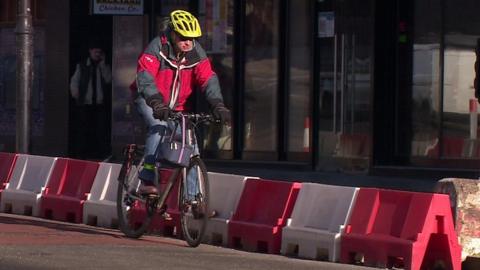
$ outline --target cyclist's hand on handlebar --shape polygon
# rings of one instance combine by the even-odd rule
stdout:
[[[168,120],[170,116],[171,112],[170,108],[167,106],[163,104],[160,104],[153,107],[153,114],[154,118],[164,121]]]
[[[148,105],[152,107],[153,113],[154,118],[165,121],[168,120],[169,117],[171,113],[171,111],[169,107],[163,103],[161,99],[155,98],[150,98],[147,102]]]
[[[223,124],[229,124],[231,121],[231,114],[230,110],[227,109],[223,103],[219,103],[214,107],[213,111],[213,115],[216,120],[221,120],[219,121]]]

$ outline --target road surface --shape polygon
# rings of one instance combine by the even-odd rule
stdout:
[[[175,270],[186,269],[227,269],[231,270],[242,269],[260,269],[264,270],[277,269],[306,269],[319,270],[374,269],[364,267],[334,263],[305,260],[277,255],[272,255],[247,252],[208,245],[202,245],[197,248],[189,248],[182,240],[151,235],[142,237],[138,240],[125,238],[118,230],[109,229],[78,224],[60,222],[24,216],[5,214],[0,214],[0,270],[23,269],[29,270],[52,269],[110,269],[114,270],[149,269],[171,269]]]

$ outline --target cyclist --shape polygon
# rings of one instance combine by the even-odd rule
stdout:
[[[136,86],[138,90],[138,97],[135,101],[137,108],[144,118],[148,126],[148,132],[145,145],[145,162],[143,170],[139,174],[141,184],[139,190],[140,194],[159,194],[154,182],[155,170],[155,153],[158,144],[162,139],[170,125],[168,119],[172,111],[184,111],[187,98],[197,89],[204,93],[207,100],[212,109],[213,115],[216,119],[220,120],[222,124],[230,122],[230,111],[225,107],[217,76],[213,70],[205,52],[196,39],[202,35],[198,20],[190,13],[183,10],[176,10],[170,13],[169,20],[166,29],[151,41],[139,58],[137,67]]]

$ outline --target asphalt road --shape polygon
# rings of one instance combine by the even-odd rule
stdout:
[[[23,269],[29,270],[52,269],[113,269],[118,270],[129,269],[171,269],[175,270],[186,269],[227,269],[231,270],[242,269],[260,269],[264,270],[277,269],[313,269],[317,270],[372,269],[358,266],[298,259],[282,256],[247,252],[208,245],[202,245],[197,248],[190,248],[181,240],[151,235],[142,237],[138,240],[125,238],[119,231],[80,224],[66,223],[24,216],[5,214],[0,214],[0,270]]]

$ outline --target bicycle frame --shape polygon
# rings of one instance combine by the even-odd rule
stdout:
[[[117,191],[117,212],[121,229],[128,237],[137,238],[143,235],[148,228],[153,215],[164,215],[165,219],[169,217],[166,203],[177,180],[179,185],[179,193],[171,196],[178,196],[178,205],[176,205],[180,211],[180,220],[185,239],[190,246],[195,247],[199,245],[205,231],[208,215],[208,176],[206,166],[200,158],[198,148],[189,153],[188,162],[183,162],[181,166],[176,166],[168,180],[165,182],[160,179],[159,165],[154,170],[154,183],[162,191],[158,194],[141,194],[137,193],[140,184],[138,174],[145,161],[142,147],[134,144],[126,147],[125,158],[119,178],[121,184]],[[196,138],[195,129],[200,122],[213,121],[212,115],[190,114],[175,114],[171,120],[176,121],[182,118],[183,145],[196,145]],[[128,213],[137,202],[145,205],[147,214],[139,223],[129,223],[132,217]],[[154,154],[158,162],[163,161],[163,157],[157,156],[158,148]],[[172,132],[174,136],[179,134]]]
[[[156,208],[161,209],[169,195],[174,185],[181,173],[182,173],[182,180],[185,187],[187,186],[187,167],[180,167],[174,169],[172,174],[167,182],[167,184],[161,195],[158,199],[156,203]],[[186,120],[187,121],[185,130],[182,130],[182,132],[186,132],[187,144],[192,145],[195,147],[199,146],[195,144],[197,140],[195,130],[195,126],[190,119],[190,117],[197,118],[200,116],[196,114],[191,115],[187,115]],[[159,175],[158,170],[155,170],[155,178],[157,182],[157,187],[161,180]],[[191,157],[199,156],[198,152],[197,154]],[[175,118],[174,121],[178,121],[178,118]],[[181,197],[181,195],[179,192],[178,196]],[[173,137],[177,134],[172,134]],[[203,186],[198,187],[203,189]],[[180,203],[180,200],[177,201]]]
[[[167,185],[166,185],[164,190],[159,198],[156,203],[156,209],[161,209],[162,207],[165,203],[168,196],[169,196],[172,189],[176,181],[177,181],[181,171],[186,171],[186,168],[175,168],[173,172],[168,181],[167,180]],[[160,180],[158,171],[156,171],[155,175],[156,179]],[[180,195],[179,193],[178,196]]]

